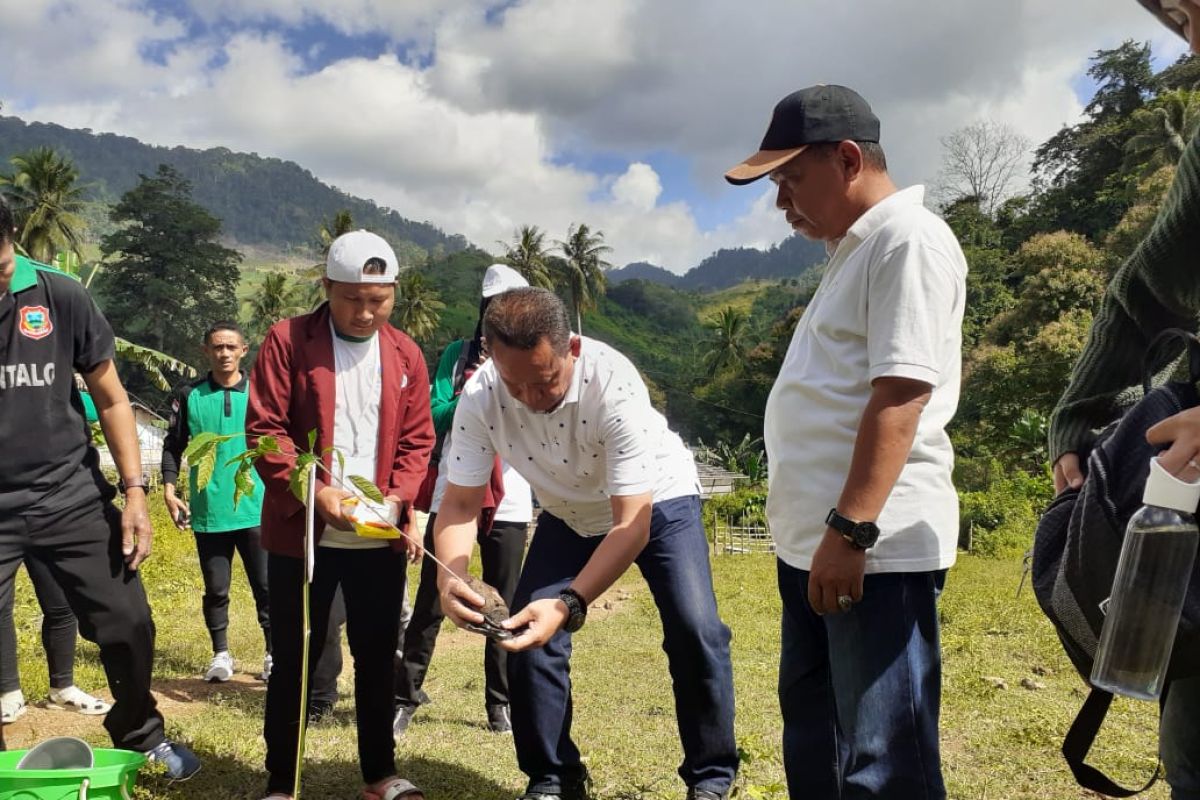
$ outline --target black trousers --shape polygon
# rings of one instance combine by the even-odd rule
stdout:
[[[45,567],[63,592],[85,638],[99,645],[100,656],[115,703],[103,722],[116,747],[138,751],[151,749],[164,741],[163,722],[150,691],[155,632],[150,608],[138,573],[127,570],[121,550],[121,514],[111,504],[98,500],[48,516],[0,516],[0,607],[12,604],[16,570],[22,561]]]
[[[392,693],[393,660],[398,638],[397,623],[404,589],[406,562],[404,555],[387,548],[357,550],[317,547],[313,582],[310,588],[310,664],[320,663],[327,638],[334,596],[340,586],[345,605],[347,636],[354,661],[356,714],[360,768],[365,783],[373,783],[395,774],[392,722],[394,705]],[[295,760],[300,718],[308,706],[299,697],[301,679],[303,559],[268,554],[273,671],[268,685],[264,729],[266,744],[267,792],[293,792]]]
[[[444,616],[437,591],[437,567],[431,559],[423,559],[419,586],[414,603],[413,613],[404,637],[403,656],[396,670],[395,691],[397,704],[415,705],[428,670]],[[511,605],[521,570],[528,529],[527,523],[496,521],[488,535],[476,536],[480,549],[484,582],[496,588],[505,601]],[[509,704],[506,653],[490,637],[484,647],[485,701],[487,705]],[[433,552],[433,531],[436,514],[430,514],[423,545],[429,552]]]
[[[49,569],[42,561],[31,559],[25,563],[42,614],[41,637],[49,672],[49,684],[52,689],[63,689],[74,685],[73,672],[76,639],[78,631],[77,621],[62,590],[58,585]],[[0,610],[0,694],[20,690],[18,648],[13,613],[13,593],[9,592]]]
[[[206,626],[209,632],[214,653],[228,650],[227,630],[233,555],[235,551],[240,555],[256,607],[258,622],[263,631],[267,650],[270,653],[270,628],[266,555],[260,544],[261,532],[258,526],[229,532],[196,532],[195,537],[205,589],[202,605]]]

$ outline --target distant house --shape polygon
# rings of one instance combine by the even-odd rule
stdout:
[[[697,463],[697,468],[701,489],[701,499],[706,500],[714,496],[732,493],[736,488],[749,484],[749,477],[743,474],[730,471],[720,467],[702,463]]]
[[[161,479],[160,469],[163,447],[167,429],[167,421],[149,408],[136,401],[131,401],[134,413],[144,476],[148,478],[151,485],[156,485]],[[101,468],[115,470],[115,463],[107,446],[99,449]]]

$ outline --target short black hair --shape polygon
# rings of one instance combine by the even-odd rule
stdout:
[[[0,195],[0,243],[7,243],[12,242],[15,228],[15,218],[11,209],[3,195]]]
[[[887,172],[888,167],[885,153],[879,142],[855,141],[854,143],[858,146],[863,157],[863,162],[867,167],[880,172]],[[841,142],[823,142],[810,146],[826,156],[831,156]]]
[[[552,292],[538,287],[523,287],[510,290],[494,297],[487,307],[483,319],[483,331],[489,342],[499,342],[509,347],[525,351],[533,350],[544,339],[548,340],[555,353],[561,355],[569,351],[571,335],[570,324],[565,304]]]
[[[246,337],[238,323],[228,320],[222,320],[213,323],[209,326],[204,335],[204,342],[206,346],[210,343],[212,335],[220,331],[231,331],[236,333],[245,341]]]

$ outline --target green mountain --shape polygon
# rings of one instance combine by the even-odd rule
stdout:
[[[294,162],[214,148],[205,150],[151,146],[129,137],[96,133],[45,123],[28,123],[15,117],[0,116],[0,171],[13,155],[39,147],[49,147],[71,157],[78,167],[91,199],[109,204],[137,183],[139,174],[153,175],[160,163],[172,166],[192,184],[194,199],[223,221],[223,233],[241,245],[260,246],[276,250],[309,252],[318,227],[341,209],[349,209],[356,225],[374,230],[394,242],[409,242],[411,247],[400,247],[400,257],[419,260],[427,253],[448,253],[465,249],[469,243],[460,235],[449,235],[428,223],[410,221],[398,213],[329,186]]]
[[[720,249],[684,274],[678,275],[658,266],[643,262],[636,262],[608,272],[609,283],[616,284],[630,280],[644,280],[685,290],[708,292],[729,288],[747,281],[776,281],[782,279],[798,279],[826,261],[827,256],[823,245],[795,234],[766,251],[752,248]]]

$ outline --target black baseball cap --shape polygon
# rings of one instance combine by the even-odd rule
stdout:
[[[811,144],[849,140],[864,142],[878,142],[880,137],[880,123],[867,102],[855,91],[840,85],[818,85],[796,91],[784,98],[775,106],[771,121],[758,151],[725,173],[726,180],[735,185],[744,185],[757,180],[802,152]]]

